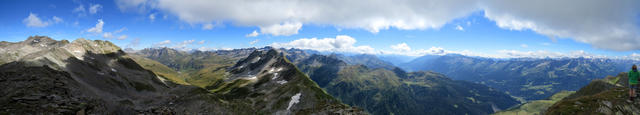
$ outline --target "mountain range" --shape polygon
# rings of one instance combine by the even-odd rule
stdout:
[[[539,114],[579,114],[596,112],[606,114],[638,114],[637,104],[625,102],[626,73],[620,73],[638,61],[628,60],[589,58],[525,58],[503,59],[463,56],[455,54],[441,55],[426,55],[405,63],[384,61],[402,57],[383,57],[366,54],[339,54],[297,49],[281,49],[270,47],[207,51],[183,51],[170,48],[151,48],[124,51],[109,41],[78,39],[71,42],[65,40],[57,41],[45,36],[32,36],[23,42],[0,42],[0,85],[5,86],[0,92],[6,95],[0,96],[0,114],[21,113],[94,114],[425,114],[493,114],[528,113]]]
[[[596,58],[545,58],[547,59],[531,58],[497,59],[493,58],[472,57],[454,54],[446,55],[428,55],[420,57],[410,62],[400,65],[402,68],[413,71],[424,70],[432,71],[441,73],[455,80],[462,80],[486,85],[499,90],[504,91],[513,96],[520,97],[525,100],[538,100],[547,98],[554,94],[564,90],[575,91],[586,85],[592,80],[600,78],[609,75],[614,75],[620,72],[629,70],[631,65],[639,62],[632,60],[623,60]]]
[[[276,49],[282,51],[283,55],[299,69],[328,93],[347,104],[360,107],[373,114],[418,114],[422,113],[447,114],[489,114],[499,110],[508,108],[519,103],[517,100],[503,93],[480,84],[462,81],[452,80],[442,74],[431,72],[415,72],[409,73],[387,62],[381,60],[372,55],[357,55],[347,56],[339,54],[331,54],[325,55],[298,49]],[[134,54],[168,65],[186,75],[184,79],[190,83],[216,92],[215,87],[225,86],[217,81],[221,78],[215,77],[223,74],[217,74],[225,68],[235,68],[246,65],[237,65],[228,64],[224,61],[214,62],[205,60],[212,60],[216,58],[223,58],[220,60],[235,60],[239,57],[257,57],[252,54],[248,54],[243,52],[273,50],[270,46],[263,48],[251,48],[231,50],[185,52],[168,48],[151,48],[140,50]],[[238,60],[238,63],[249,61],[253,63],[264,63],[256,60]],[[175,53],[156,53],[158,52],[177,52]],[[185,68],[184,65],[196,64]],[[204,65],[203,61],[210,65]],[[196,82],[198,81],[209,81],[207,82]],[[167,61],[169,59],[176,59]]]
[[[141,61],[133,60],[141,58],[133,58],[118,47],[107,41],[78,39],[71,42],[65,40],[57,41],[45,36],[33,36],[24,41],[15,43],[7,42],[0,42],[0,57],[2,63],[0,71],[0,84],[6,87],[1,90],[0,107],[2,114],[54,113],[59,114],[228,114],[366,114],[362,110],[348,106],[326,93],[305,75],[298,70],[276,50],[260,51],[251,51],[251,57],[246,57],[235,59],[240,61],[230,68],[223,68],[224,74],[216,87],[203,88],[176,79],[182,79],[181,74],[171,70],[155,71],[164,68],[197,68],[197,64],[176,65],[164,66],[149,60]],[[175,54],[175,52],[161,52],[159,53]],[[275,68],[278,70],[269,71]]]

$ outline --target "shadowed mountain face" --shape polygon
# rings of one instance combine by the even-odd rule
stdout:
[[[536,100],[546,98],[560,91],[567,90],[574,91],[587,84],[592,80],[604,76],[614,74],[621,71],[626,71],[635,62],[628,60],[594,59],[586,58],[543,59],[513,59],[505,60],[464,56],[460,55],[447,55],[441,56],[427,55],[405,64],[401,67],[411,70],[427,70],[442,73],[456,80],[461,80],[484,84],[502,91],[505,91],[514,96],[521,97],[527,100]]]
[[[46,37],[36,36],[22,42],[1,45],[4,49],[2,58],[8,62],[0,66],[3,86],[7,86],[3,91],[3,105],[3,109],[21,113],[39,112],[68,113],[74,113],[79,111],[91,113],[128,113],[150,111],[163,108],[158,105],[165,105],[173,95],[168,95],[169,87],[162,82],[150,71],[144,69],[128,58],[120,49],[108,42],[79,39],[71,43],[64,41],[56,41]]]
[[[261,67],[276,67],[287,68],[276,72],[281,72],[281,78],[270,82],[275,71],[269,72],[262,68],[241,69],[248,71],[266,71],[262,73],[241,74],[237,73],[228,73],[229,78],[224,79],[219,87],[213,87],[215,91],[207,90],[203,88],[181,84],[175,84],[173,80],[158,76],[155,72],[144,69],[150,66],[141,66],[120,49],[109,42],[79,39],[70,43],[66,41],[57,41],[41,36],[36,36],[24,41],[15,43],[3,42],[0,46],[0,55],[3,63],[0,67],[0,84],[5,87],[0,91],[4,95],[0,96],[0,113],[47,113],[70,114],[80,113],[99,114],[133,114],[137,113],[152,114],[204,114],[304,114],[359,113],[357,109],[346,106],[325,93],[303,74],[298,71],[280,55],[269,55],[269,63],[257,64]],[[255,80],[242,78],[234,79],[246,75],[257,75]],[[274,49],[273,53],[256,52],[256,54],[279,54]],[[279,80],[286,80],[286,83],[280,84]],[[171,74],[170,70],[162,72]],[[179,67],[194,67],[192,66],[175,66]],[[261,82],[265,80],[269,82]]]
[[[408,73],[401,69],[395,68],[390,70],[382,68],[372,69],[363,65],[350,65],[334,56],[312,55],[296,63],[298,67],[307,74],[330,94],[336,97],[346,103],[364,108],[368,111],[374,114],[420,114],[424,113],[441,114],[487,114],[510,107],[518,103],[518,101],[503,93],[483,85],[461,81],[455,81],[448,78],[441,74],[430,72],[414,72]]]

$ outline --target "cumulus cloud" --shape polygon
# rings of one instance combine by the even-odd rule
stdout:
[[[638,14],[640,14],[640,1],[634,0],[620,0],[610,1],[588,0],[566,0],[560,1],[554,0],[516,1],[489,0],[479,6],[485,10],[485,17],[496,22],[499,27],[514,30],[531,30],[543,35],[546,35],[552,38],[571,38],[577,41],[592,44],[594,47],[617,50],[629,50],[640,49],[640,32],[638,28]]]
[[[364,29],[374,33],[391,28],[407,30],[437,29],[455,19],[467,16],[474,12],[483,11],[486,18],[496,22],[499,27],[512,30],[530,30],[553,38],[569,38],[581,42],[591,44],[595,47],[616,50],[631,50],[640,49],[640,37],[638,14],[640,14],[640,0],[616,0],[612,1],[600,0],[512,0],[508,1],[500,0],[410,0],[403,1],[389,0],[342,0],[276,1],[242,1],[208,0],[175,1],[169,0],[117,0],[116,4],[122,9],[144,9],[153,8],[174,15],[180,20],[190,23],[204,24],[223,20],[232,22],[237,25],[246,26],[256,26],[261,28],[260,32],[265,34],[282,35],[295,35],[303,24],[331,25],[340,28],[355,28]]]
[[[205,40],[202,40],[197,43],[199,44],[204,44],[205,42]]]
[[[145,0],[115,0],[116,5],[117,5],[120,10],[121,11],[125,11],[134,10],[138,12],[142,12],[148,10],[150,6],[152,6],[155,1]]]
[[[412,50],[407,44],[403,43],[399,44],[390,46],[394,50],[390,51],[384,50],[379,51],[379,54],[386,55],[392,54],[395,55],[415,56],[432,55],[444,55],[450,53],[459,53],[457,52],[444,50],[444,48],[440,47],[432,47],[428,49],[422,49]]]
[[[193,44],[195,41],[196,40],[186,40],[178,43],[171,47],[174,48],[179,48],[183,49],[187,47],[186,46]]]
[[[520,47],[524,48],[528,48],[528,45],[526,44],[520,44]]]
[[[89,8],[89,13],[94,14],[95,14],[100,10],[101,10],[103,6],[99,4],[94,4],[96,5],[91,5]]]
[[[268,26],[262,27],[264,26],[260,26],[261,33],[264,34],[270,34],[274,36],[287,36],[291,35],[298,34],[298,32],[301,28],[302,27],[302,23],[298,22],[285,22],[287,23],[280,24],[276,24]]]
[[[277,48],[289,48],[308,49],[320,51],[335,52],[349,53],[372,54],[380,54],[384,55],[389,54],[397,55],[416,56],[421,56],[429,54],[432,55],[443,55],[451,53],[472,54],[467,52],[448,51],[443,48],[439,47],[432,47],[428,49],[421,49],[413,50],[407,43],[402,43],[390,46],[393,51],[381,50],[376,50],[376,49],[366,45],[358,46],[354,46],[357,40],[349,36],[344,35],[340,35],[333,38],[325,38],[321,39],[315,38],[303,38],[284,43],[272,43],[270,46]]]
[[[335,25],[342,28],[363,28],[375,33],[382,29],[396,28],[401,29],[418,29],[439,28],[451,20],[457,18],[462,17],[474,11],[475,9],[473,0],[433,1],[404,1],[400,2],[391,0],[365,1],[344,1],[340,0],[320,1],[235,1],[213,0],[174,1],[164,0],[154,0],[129,2],[125,0],[116,1],[119,7],[126,8],[136,8],[145,9],[151,6],[171,14],[175,15],[181,20],[191,23],[207,23],[213,21],[226,20],[230,20],[239,25],[254,26],[258,26],[265,29],[271,26],[292,26],[287,30],[294,30],[303,23],[326,24]],[[295,33],[297,32],[288,31],[288,33]],[[273,32],[264,30],[266,33]]]
[[[343,35],[339,35],[334,38],[325,38],[321,39],[315,38],[303,38],[295,40],[290,42],[284,43],[274,43],[270,45],[270,46],[278,48],[290,48],[309,49],[321,51],[341,52],[356,53],[360,53],[373,54],[375,53],[375,49],[369,46],[364,45],[362,46],[354,46],[355,42],[356,44],[356,39],[353,38],[349,36]]]
[[[52,16],[54,17],[52,18],[54,23],[60,23],[64,21],[62,18],[56,16]]]
[[[247,37],[255,37],[259,35],[259,33],[255,30],[251,33],[244,36]]]
[[[157,43],[151,44],[155,47],[167,47],[165,46],[171,43],[171,41],[169,40],[164,40],[166,41],[162,41]]]
[[[154,21],[156,17],[156,13],[153,13],[149,15],[149,19],[153,22]]]
[[[404,51],[409,51],[412,49],[405,43],[401,43],[399,44],[393,45],[390,47],[394,50],[401,51],[406,52]]]
[[[284,43],[272,43],[270,46],[277,48],[289,48],[308,49],[320,51],[350,53],[359,53],[383,55],[396,55],[415,56],[413,57],[428,55],[436,55],[457,54],[471,56],[494,58],[577,58],[581,57],[586,58],[610,58],[633,59],[640,60],[640,54],[635,53],[629,56],[615,57],[611,57],[603,55],[597,55],[581,50],[566,52],[556,52],[543,50],[533,51],[505,50],[500,50],[493,52],[475,52],[468,50],[446,50],[441,47],[431,47],[427,49],[414,49],[405,43],[401,43],[389,46],[393,50],[379,50],[366,45],[360,46],[353,45],[358,41],[352,37],[344,35],[340,35],[333,38],[325,38],[321,39],[313,38],[303,38]]]
[[[252,45],[260,41],[258,40],[260,39],[256,39],[248,43]]]
[[[96,33],[102,33],[103,31],[104,21],[103,23],[102,19],[99,19],[97,24],[93,27],[88,29],[87,32]]]
[[[580,50],[569,52],[555,52],[543,50],[533,51],[527,51],[507,50],[500,50],[496,56],[494,57],[503,58],[576,58],[580,57],[589,58],[607,58],[607,56],[591,54],[586,52],[582,50]]]
[[[45,27],[50,25],[59,23],[63,22],[63,19],[59,17],[55,16],[54,16],[50,19],[46,20],[46,21],[39,17],[38,16],[38,15],[33,13],[29,13],[29,17],[28,15],[24,20],[23,18],[23,23],[28,27]]]
[[[37,16],[37,14],[29,13],[29,16],[27,18],[23,19],[23,23],[25,23],[27,27],[45,27],[50,25],[50,23],[46,21],[44,21]]]
[[[80,16],[85,16],[86,14],[86,10],[84,6],[85,5],[79,5],[79,6],[73,9],[72,12],[73,13],[77,13],[79,17]]]
[[[463,27],[459,25],[458,25],[454,28],[457,30],[461,31],[465,31]]]
[[[123,28],[116,30],[112,32],[104,32],[103,34],[103,38],[110,39],[115,38],[116,34],[118,34],[122,32],[128,28],[124,27]],[[129,37],[126,35],[121,35],[116,39],[121,40],[123,40]]]

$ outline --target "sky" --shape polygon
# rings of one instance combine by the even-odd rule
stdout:
[[[340,0],[204,0],[56,0],[5,0],[0,2],[0,41],[18,42],[35,35],[43,35],[59,40],[74,40],[78,38],[97,40],[108,40],[123,48],[140,49],[158,47],[169,47],[184,50],[219,50],[241,48],[270,46],[284,48],[298,48],[332,52],[386,55],[421,56],[429,54],[440,55],[454,53],[473,56],[504,58],[529,57],[539,58],[550,57],[595,57],[640,59],[640,0],[562,0],[536,0],[532,1],[518,0],[355,0],[348,1]]]

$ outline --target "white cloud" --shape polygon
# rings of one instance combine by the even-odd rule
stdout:
[[[62,18],[56,16],[52,16],[54,17],[52,18],[54,23],[60,23],[64,21]]]
[[[405,52],[408,51],[412,50],[411,49],[406,43],[401,43],[399,44],[390,46],[393,50]]]
[[[117,34],[118,34],[127,29],[128,28],[124,27],[123,28],[116,30],[112,32],[104,32],[103,34],[103,38],[110,39],[114,38],[116,35]],[[125,35],[122,35],[117,38],[119,40],[123,40],[127,38],[129,36]],[[101,26],[100,28],[102,28]]]
[[[527,51],[507,50],[501,50],[497,52],[500,53],[494,57],[503,58],[576,58],[580,57],[589,58],[607,58],[607,56],[591,54],[586,52],[582,50],[580,50],[569,52],[555,52],[543,50],[533,51]]]
[[[582,50],[567,52],[555,52],[543,50],[533,51],[503,50],[499,50],[495,52],[491,53],[484,52],[484,53],[469,51],[471,50],[460,50],[456,51],[450,50],[446,50],[441,47],[432,47],[428,49],[413,49],[406,43],[395,44],[390,46],[391,51],[385,50],[378,50],[366,45],[360,46],[355,46],[356,39],[345,35],[340,35],[335,38],[325,38],[321,39],[313,38],[303,38],[284,43],[272,43],[270,46],[277,48],[289,48],[308,49],[320,51],[350,53],[360,53],[384,55],[398,55],[413,56],[436,55],[457,54],[469,56],[473,56],[493,58],[577,58],[581,57],[588,58],[613,58],[608,56],[592,54]],[[633,59],[640,60],[640,54],[635,54],[633,55],[620,57],[624,59]]]
[[[202,40],[197,43],[199,44],[204,44],[205,42],[205,40]]]
[[[270,34],[274,36],[288,36],[296,34],[298,34],[298,32],[301,28],[302,27],[302,23],[298,22],[285,22],[287,23],[279,24],[274,24],[266,27],[260,26],[260,30],[262,34]]]
[[[343,35],[339,35],[334,38],[325,38],[321,39],[313,38],[303,38],[295,40],[290,42],[284,43],[272,43],[270,46],[278,48],[290,48],[309,49],[321,51],[341,52],[356,53],[362,53],[373,54],[375,53],[375,49],[369,46],[364,45],[362,46],[354,46],[355,42],[357,41],[353,38],[349,36]]]
[[[180,42],[171,47],[173,48],[184,49],[182,50],[186,49],[187,46],[192,44],[196,41],[194,40],[186,40],[182,42]]]
[[[153,44],[154,47],[167,47],[165,46],[171,43],[171,41],[170,40],[167,40],[163,41],[156,43]]]
[[[102,19],[99,19],[97,25],[96,23],[95,27],[90,28],[86,31],[88,32],[95,33],[102,33],[103,31],[104,21],[103,23]]]
[[[90,5],[89,12],[89,13],[94,14],[95,14],[100,10],[101,10],[103,6],[99,4],[94,4],[96,5]]]
[[[115,31],[113,32],[115,33],[119,33],[125,30],[127,30],[127,28],[126,27],[122,27],[122,28]]]
[[[29,16],[27,18],[23,19],[23,23],[25,23],[27,27],[45,27],[50,25],[50,23],[46,21],[41,20],[37,15],[38,14],[29,13]]]
[[[327,24],[334,25],[345,28],[363,28],[375,33],[382,29],[387,29],[392,27],[400,29],[418,29],[439,28],[451,20],[457,18],[462,17],[472,12],[476,9],[474,0],[429,1],[423,1],[419,0],[398,2],[393,0],[362,1],[344,1],[340,0],[318,1],[298,1],[294,2],[288,1],[231,1],[218,0],[200,1],[196,0],[192,1],[178,1],[160,0],[158,1],[147,1],[142,3],[153,2],[159,9],[175,15],[181,20],[191,23],[206,23],[211,21],[224,20],[231,20],[235,23],[242,25],[258,26],[263,27],[290,22],[303,23]],[[121,6],[133,6],[140,5],[140,3],[125,4]]]
[[[247,37],[255,37],[259,35],[259,33],[255,30],[251,33],[244,36]]]
[[[197,48],[197,50],[202,51],[206,51],[217,50],[215,48],[203,47],[199,47],[201,48]]]
[[[149,15],[149,19],[153,22],[154,21],[156,17],[156,13],[153,13]]]
[[[382,54],[385,55],[391,54],[396,55],[415,56],[432,55],[444,55],[450,53],[458,53],[456,52],[444,50],[444,48],[440,47],[432,47],[428,49],[419,49],[415,50],[407,49],[401,49],[393,48],[393,45],[392,47],[392,51],[383,50],[379,51],[381,55]],[[397,44],[399,45],[394,45],[397,46],[402,44]],[[408,44],[406,47],[409,48]]]
[[[122,35],[117,38],[119,40],[123,40],[129,37],[126,35]]]
[[[260,41],[258,40],[260,39],[256,39],[248,43],[252,45]]]
[[[457,30],[461,31],[465,31],[463,27],[459,25],[458,25],[454,28]]]
[[[486,18],[495,21],[498,27],[514,30],[530,30],[554,38],[568,38],[593,45],[593,47],[617,50],[633,50],[640,49],[640,33],[638,15],[640,11],[640,0],[617,0],[613,1],[599,0],[565,0],[561,1],[553,0],[512,0],[508,1],[498,0],[408,0],[404,1],[388,0],[342,0],[276,1],[242,1],[208,0],[175,1],[169,0],[117,0],[116,4],[122,9],[128,8],[141,9],[155,8],[168,14],[174,15],[179,19],[188,23],[204,24],[219,21],[228,21],[241,26],[256,26],[261,28],[261,33],[279,35],[291,35],[297,33],[302,24],[330,25],[339,28],[353,28],[364,29],[374,33],[391,28],[407,30],[440,28],[455,19],[467,16],[474,12],[483,11]],[[274,29],[269,27],[286,27],[288,29]]]
[[[521,44],[520,47],[524,48],[528,48],[528,45],[526,44]]]
[[[85,16],[86,14],[86,8],[85,10],[84,5],[80,5],[77,7],[73,9],[75,10],[72,10],[72,13],[77,13],[79,17],[80,16]]]
[[[121,11],[125,11],[134,10],[138,12],[142,12],[148,10],[148,7],[152,5],[154,1],[146,0],[115,0],[116,5],[117,5],[120,10]]]
[[[591,44],[595,47],[616,50],[629,50],[640,49],[640,32],[638,24],[638,14],[640,14],[640,1],[634,0],[621,0],[611,1],[589,0],[566,0],[560,1],[554,0],[516,1],[489,0],[480,6],[485,10],[485,17],[496,22],[499,27],[514,30],[531,30],[543,35],[546,35],[552,38],[570,38],[580,42]]]
[[[552,43],[543,42],[545,43],[541,43],[541,45],[548,46],[552,45],[550,44]]]

